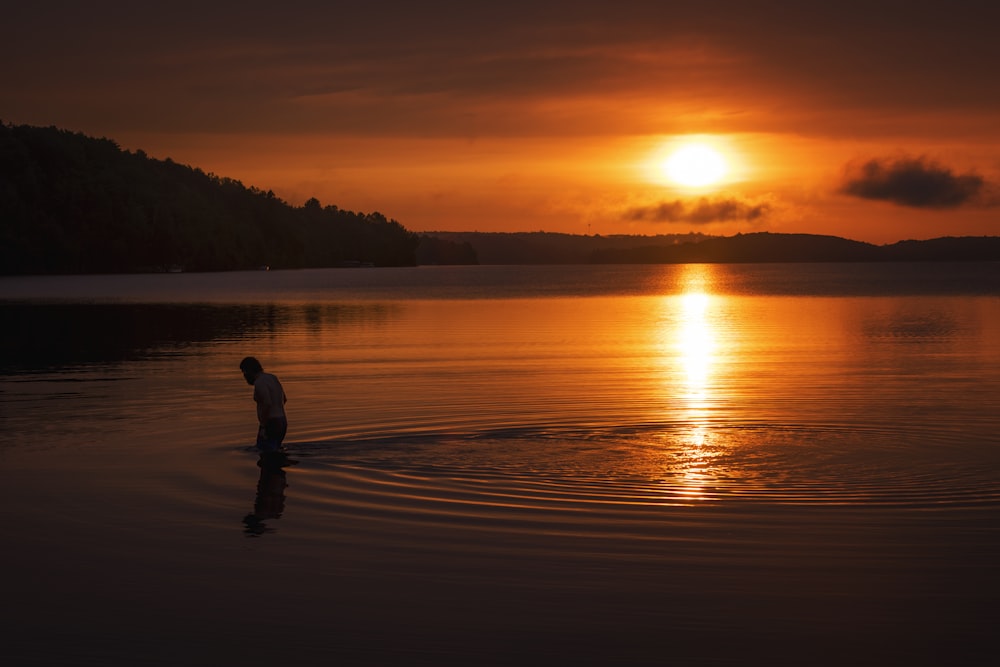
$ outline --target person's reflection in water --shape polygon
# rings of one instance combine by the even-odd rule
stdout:
[[[268,527],[264,521],[281,518],[284,509],[287,480],[285,467],[294,465],[295,461],[289,459],[284,452],[262,453],[258,463],[260,473],[253,512],[244,517],[243,522],[245,526],[244,533],[249,537],[257,537],[266,533],[275,532],[274,528]]]

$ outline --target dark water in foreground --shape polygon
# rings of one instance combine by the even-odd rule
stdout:
[[[945,664],[992,665],[993,615],[1000,583],[1000,267],[994,264],[629,267],[474,267],[0,280],[4,329],[0,359],[1,462],[7,477],[0,513],[8,538],[0,563],[14,576],[13,599],[0,621],[13,630],[16,664],[542,664]],[[247,446],[253,433],[252,403],[236,367],[244,354],[255,354],[282,379],[289,395],[290,454],[298,463],[279,471],[260,469]]]

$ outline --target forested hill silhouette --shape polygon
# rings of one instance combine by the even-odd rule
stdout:
[[[700,242],[671,245],[649,245],[626,249],[596,250],[591,257],[593,263],[743,263],[797,262],[943,261],[1000,261],[1000,237],[949,237],[920,241],[904,241],[882,246],[830,236],[803,234],[778,234],[761,232],[727,237],[714,237]]]
[[[739,234],[729,237],[713,237],[696,234],[645,236],[626,235],[588,236],[538,232],[427,232],[425,236],[471,247],[482,264],[576,264],[599,263],[710,263],[933,261],[1000,261],[1000,237],[950,237],[919,241],[904,241],[881,246],[826,235],[759,233]]]
[[[311,200],[301,207],[290,206],[272,193],[177,163],[148,157],[143,151],[124,151],[112,140],[95,138],[52,127],[0,125],[0,274],[158,271],[178,267],[188,270],[228,270],[254,268],[264,265],[283,268],[338,266],[343,264],[414,265],[420,237],[379,213],[356,213]]]
[[[425,238],[447,241],[457,246],[473,248],[479,263],[486,264],[587,264],[603,251],[630,251],[647,246],[662,246],[697,242],[711,238],[697,233],[675,234],[651,236],[631,235],[578,235],[550,232],[483,232],[435,231],[425,233]]]
[[[661,263],[701,262],[718,263],[747,262],[781,262],[792,261],[815,262],[852,260],[869,261],[877,258],[878,248],[871,244],[829,236],[801,234],[774,234],[764,232],[709,239],[695,244],[681,244],[670,246],[650,246],[617,252],[596,252],[592,261],[618,263],[626,262]]]

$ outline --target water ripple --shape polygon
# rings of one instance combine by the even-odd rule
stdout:
[[[462,435],[420,434],[370,440],[300,443],[292,447],[319,474],[318,488],[339,487],[338,501],[365,510],[475,517],[482,511],[556,512],[562,515],[601,512],[609,508],[648,507],[726,502],[876,507],[929,511],[1000,505],[1000,446],[995,442],[972,448],[949,432],[900,433],[899,429],[825,426],[791,427],[760,425],[707,428],[690,425],[643,425],[626,428],[578,431],[543,428],[501,429]]]

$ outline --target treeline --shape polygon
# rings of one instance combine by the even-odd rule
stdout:
[[[699,233],[669,234],[653,236],[627,235],[578,235],[549,232],[427,232],[425,237],[452,244],[452,248],[467,247],[482,264],[588,264],[605,252],[627,251],[652,244],[656,247],[699,242],[711,238]]]
[[[360,263],[381,266],[415,265],[420,237],[379,213],[356,213],[310,200],[302,207],[291,206],[269,192],[174,162],[150,158],[142,151],[128,152],[109,139],[98,139],[60,129],[0,124],[0,274],[158,271],[176,268],[201,271],[248,269],[266,265],[277,268],[325,267]]]
[[[827,235],[772,233],[766,232],[739,234],[728,237],[708,236],[696,233],[650,236],[624,235],[577,235],[543,232],[428,232],[427,236],[456,245],[467,245],[482,264],[551,264],[726,263],[825,262],[938,261],[1000,261],[1000,237],[948,237],[926,240],[908,240],[886,245],[878,245]]]
[[[597,250],[592,254],[591,261],[596,263],[728,263],[925,261],[1000,261],[1000,237],[947,237],[920,241],[910,240],[879,246],[832,236],[801,234],[780,234],[761,232],[727,237],[712,237],[699,242],[670,245],[648,244],[631,248]]]

